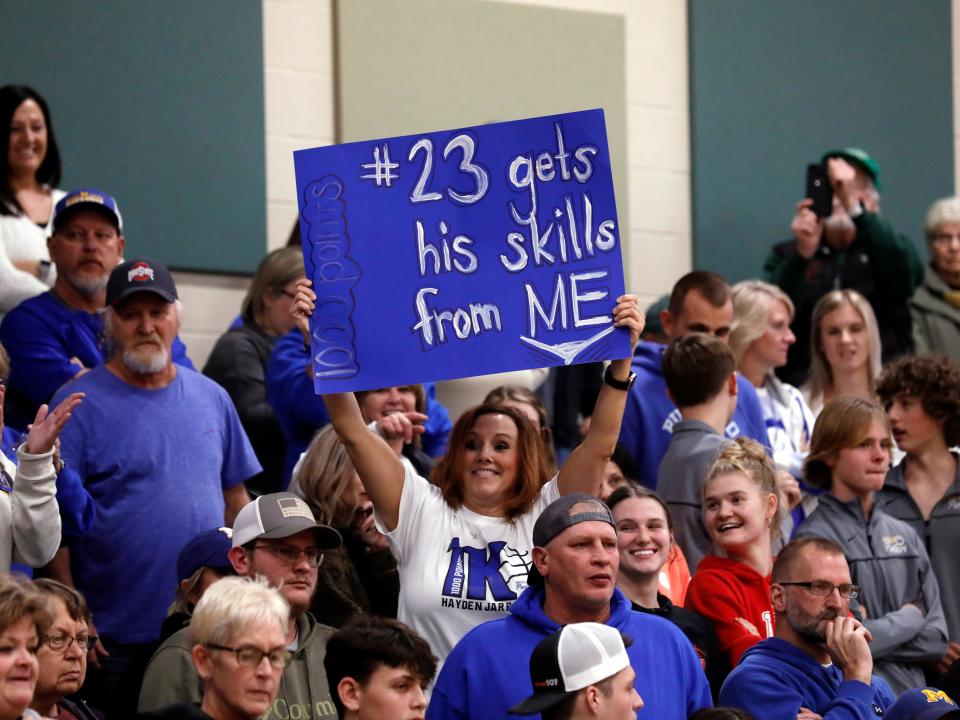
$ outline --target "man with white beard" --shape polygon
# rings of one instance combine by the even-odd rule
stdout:
[[[23,432],[41,404],[48,403],[56,390],[72,378],[103,363],[105,351],[102,342],[106,285],[110,273],[122,259],[125,245],[122,217],[116,200],[108,194],[92,189],[71,191],[56,204],[52,224],[53,232],[47,241],[52,262],[56,265],[57,278],[51,290],[21,303],[5,316],[0,327],[0,339],[10,355],[11,368],[6,398],[6,422]],[[172,349],[174,362],[193,369],[185,348],[177,338]]]
[[[908,238],[898,233],[879,213],[879,166],[871,156],[857,147],[825,152],[822,160],[833,194],[833,214],[819,219],[812,209],[813,201],[808,197],[799,203],[791,225],[793,238],[774,247],[764,266],[765,279],[777,285],[789,295],[796,308],[792,329],[798,341],[790,349],[786,366],[777,371],[781,379],[799,387],[805,380],[810,363],[810,326],[813,307],[822,296],[835,289],[855,289],[869,300],[878,320],[884,363],[914,350],[908,301],[923,279],[923,266],[916,248]]]
[[[64,386],[55,396],[57,400],[68,392],[85,392],[89,401],[80,415],[74,410],[68,433],[62,433],[62,457],[77,473],[61,475],[57,496],[92,519],[90,530],[69,544],[71,577],[88,601],[96,623],[100,669],[88,677],[92,704],[106,711],[108,718],[134,716],[143,671],[159,639],[160,627],[177,586],[176,563],[178,549],[201,530],[231,524],[239,509],[249,501],[243,482],[261,470],[228,394],[217,384],[193,370],[174,365],[170,352],[180,327],[181,310],[174,281],[167,268],[154,260],[143,258],[126,261],[112,270],[106,288],[105,332],[110,352],[107,361]]]

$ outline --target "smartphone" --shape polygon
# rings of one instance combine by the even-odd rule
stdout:
[[[821,164],[811,164],[807,165],[806,184],[806,197],[813,201],[812,210],[819,217],[826,217],[832,214],[833,204],[833,194],[825,165]]]

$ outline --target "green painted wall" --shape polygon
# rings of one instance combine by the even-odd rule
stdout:
[[[116,195],[124,218],[128,256],[149,255],[180,269],[238,272],[251,272],[265,251],[265,195],[262,18],[260,0],[100,0],[84,3],[43,0],[20,3],[2,0],[7,7],[0,11],[0,83],[30,84],[48,100],[62,157],[64,189],[91,185]]]
[[[696,268],[719,270],[731,281],[758,276],[770,245],[788,239],[795,205],[804,196],[806,163],[818,161],[824,150],[851,145],[865,147],[881,166],[882,211],[897,227],[922,247],[922,218],[931,201],[954,193],[951,16],[950,0],[815,0],[801,3],[784,0],[690,0],[691,110],[694,255]]]

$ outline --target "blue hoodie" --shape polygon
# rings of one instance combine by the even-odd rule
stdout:
[[[433,690],[426,716],[427,720],[495,720],[508,718],[507,709],[533,693],[528,664],[536,644],[561,627],[542,612],[543,592],[542,588],[528,587],[511,606],[506,617],[479,625],[464,636],[447,657]],[[611,615],[607,622],[633,641],[627,652],[637,676],[634,684],[645,705],[637,714],[638,720],[683,720],[698,709],[712,706],[710,688],[692,645],[674,624],[660,617],[633,611],[630,603],[617,588],[611,602]]]
[[[762,641],[746,651],[738,665],[723,684],[719,700],[721,705],[741,708],[764,720],[794,720],[802,706],[820,714],[824,720],[871,720],[880,716],[896,700],[893,692],[884,679],[874,676],[870,686],[856,680],[844,681],[842,671],[835,665],[824,667],[813,657],[781,638],[774,637]]]
[[[650,488],[656,489],[659,465],[665,454],[670,441],[673,426],[681,420],[680,413],[668,395],[662,371],[662,355],[666,345],[645,341],[638,344],[631,367],[638,377],[628,396],[619,441],[630,454],[637,466],[640,482]],[[762,407],[752,384],[742,376],[738,375],[738,398],[736,410],[726,429],[726,436],[731,439],[743,435],[757,441],[766,448],[769,444]]]
[[[315,395],[313,379],[306,369],[310,359],[310,353],[304,346],[303,336],[297,328],[277,340],[267,366],[267,400],[273,408],[287,444],[283,478],[284,487],[289,484],[294,466],[302,453],[306,450],[316,430],[331,422],[321,397]],[[421,438],[424,451],[432,457],[439,457],[445,453],[452,424],[447,409],[435,399],[434,383],[423,383],[426,399],[426,416],[425,431]]]

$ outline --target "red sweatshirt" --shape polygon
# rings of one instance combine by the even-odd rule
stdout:
[[[714,625],[722,650],[727,653],[732,666],[736,666],[742,654],[750,647],[765,638],[774,636],[775,618],[770,598],[770,576],[763,577],[757,571],[745,564],[729,559],[708,555],[699,564],[689,586],[686,599],[686,607],[699,613],[710,620]]]

